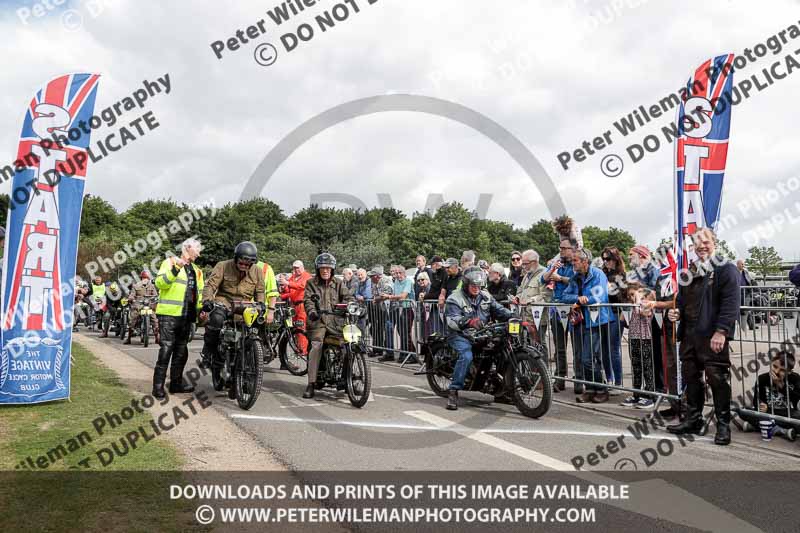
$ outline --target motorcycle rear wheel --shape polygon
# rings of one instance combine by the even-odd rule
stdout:
[[[451,359],[448,347],[441,347],[432,355],[428,352],[425,358],[425,367],[427,371],[426,377],[430,388],[437,395],[444,398],[448,397],[450,384],[452,383],[452,377],[454,369]]]

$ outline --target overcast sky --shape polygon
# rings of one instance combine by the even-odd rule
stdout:
[[[652,245],[672,232],[672,145],[663,147],[634,166],[625,153],[626,146],[660,130],[664,118],[623,139],[611,124],[640,105],[649,106],[681,86],[700,63],[709,57],[754,46],[800,19],[798,1],[770,1],[768,10],[748,1],[535,0],[376,0],[354,0],[362,11],[287,53],[279,37],[338,3],[325,0],[277,28],[265,12],[279,3],[237,1],[232,8],[213,1],[102,0],[64,3],[36,18],[33,0],[0,0],[0,51],[5,69],[0,100],[0,162],[13,161],[25,107],[34,92],[53,76],[71,72],[102,73],[96,108],[97,112],[168,72],[173,90],[147,102],[161,126],[90,168],[85,192],[102,196],[121,211],[137,200],[168,197],[195,204],[212,198],[218,204],[237,200],[246,181],[271,148],[301,123],[336,105],[360,98],[390,93],[409,93],[446,99],[470,107],[506,127],[529,148],[547,170],[571,214],[581,225],[618,226],[632,233],[638,241]],[[494,194],[487,216],[524,227],[549,214],[539,191],[523,170],[492,141],[462,124],[422,113],[394,112],[358,118],[326,130],[302,146],[279,168],[262,194],[292,213],[308,204],[313,193],[348,193],[375,207],[378,193],[390,193],[395,206],[409,213],[423,209],[428,195],[441,193],[474,209],[480,193]],[[800,221],[797,192],[744,216],[740,204],[800,177],[796,104],[799,70],[734,108],[722,215],[733,215],[739,224],[722,235],[743,253],[755,227],[786,208]],[[555,156],[611,129],[613,146],[565,171]],[[217,59],[209,43],[227,39],[264,17],[266,34]],[[757,244],[774,245],[786,259],[799,259],[798,224],[786,224]],[[800,47],[800,37],[775,56],[771,54],[736,74],[735,82],[752,75]],[[600,159],[611,152],[622,156],[626,166],[620,177],[607,178],[600,171]],[[275,44],[279,53],[276,63],[265,68],[254,61],[254,48],[263,41]],[[93,133],[93,140],[119,129],[119,125]],[[126,112],[123,124],[145,111]],[[24,23],[20,7],[32,10]]]

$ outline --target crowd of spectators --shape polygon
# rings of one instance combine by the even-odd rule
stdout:
[[[461,286],[461,275],[466,268],[477,266],[487,273],[487,289],[500,304],[520,306],[531,338],[554,351],[554,392],[564,392],[570,365],[574,392],[578,402],[605,403],[613,396],[622,395],[625,385],[647,392],[677,394],[677,356],[675,352],[675,327],[665,311],[675,307],[675,287],[664,280],[672,275],[663,271],[666,263],[665,247],[652,252],[646,245],[635,245],[625,253],[615,247],[606,247],[596,259],[572,237],[562,237],[557,257],[542,261],[536,250],[512,251],[507,265],[478,258],[473,250],[464,251],[460,258],[435,256],[429,260],[421,254],[415,258],[415,268],[408,270],[402,265],[391,265],[387,276],[382,265],[373,266],[369,271],[351,265],[342,272],[343,278],[359,301],[372,302],[369,325],[374,345],[385,348],[376,352],[384,362],[396,358],[403,361],[413,360],[413,338],[444,329],[441,314],[446,298]],[[622,399],[621,406],[650,410],[655,403],[651,395],[638,393]],[[634,383],[624,384],[622,342],[626,328],[628,332],[628,350]],[[660,414],[669,419],[679,414],[679,405],[674,402]],[[414,331],[415,320],[423,326],[418,333]],[[572,365],[568,364],[567,349],[571,351]]]

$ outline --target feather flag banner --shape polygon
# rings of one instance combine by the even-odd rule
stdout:
[[[723,183],[726,167],[731,116],[731,93],[733,85],[733,54],[726,54],[707,60],[697,68],[682,92],[683,99],[677,110],[676,122],[678,137],[675,146],[674,197],[675,219],[675,253],[679,269],[686,269],[695,259],[691,236],[703,227],[715,228],[719,220],[722,202]]]
[[[99,79],[97,74],[69,74],[52,79],[34,95],[26,109],[15,167],[6,233],[2,288],[2,351],[0,355],[0,404],[36,403],[68,398],[70,393],[70,362],[75,276],[81,211],[88,159],[89,133],[77,127],[81,122],[89,123],[93,114]]]

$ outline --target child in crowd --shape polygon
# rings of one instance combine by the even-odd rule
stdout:
[[[762,413],[775,415],[794,419],[800,422],[800,410],[798,410],[798,401],[800,401],[800,375],[792,371],[795,364],[795,355],[786,351],[781,351],[772,356],[770,370],[759,375],[753,390],[753,402],[752,409]],[[744,420],[744,431],[760,431],[760,420],[766,420],[737,407],[737,414]],[[774,434],[784,436],[793,441],[797,434],[797,429],[788,423],[777,421]]]
[[[625,289],[626,301],[636,305],[632,310],[628,327],[629,352],[631,361],[633,377],[633,388],[642,390],[655,391],[654,375],[653,347],[651,322],[653,318],[653,311],[642,306],[644,301],[653,301],[655,297],[654,293],[639,282],[629,282]],[[620,405],[631,408],[646,409],[651,408],[654,404],[653,399],[636,393],[625,398]]]

